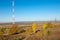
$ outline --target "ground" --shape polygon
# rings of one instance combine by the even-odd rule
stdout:
[[[17,34],[8,35],[4,35],[0,36],[0,40],[60,40],[60,27],[57,23],[56,25],[58,26],[52,28],[48,28],[49,32],[49,34],[43,35],[42,28],[42,24],[39,25],[39,23],[37,27],[37,32],[35,33],[30,34],[26,33],[27,30],[25,29],[30,28],[28,29],[33,30],[31,28],[32,26],[30,25],[32,24],[28,25],[27,28],[25,24],[23,27],[20,27],[26,30],[25,31]],[[11,28],[10,27],[12,25],[6,25],[2,24],[5,26],[7,26],[7,28]],[[53,24],[55,24],[54,22]],[[1,26],[1,25],[0,24],[0,26]],[[19,24],[19,26],[20,26],[20,25]],[[25,27],[24,28],[24,26],[25,26]],[[29,32],[29,31],[28,30],[28,32]],[[9,26],[9,27],[8,27],[8,26]]]

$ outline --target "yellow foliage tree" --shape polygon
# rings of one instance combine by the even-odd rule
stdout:
[[[53,27],[50,25],[52,24],[43,24],[43,30],[44,40],[47,40],[47,38],[46,38],[49,33],[48,27],[49,28]]]
[[[37,31],[37,24],[35,23],[32,24],[32,29],[34,33]]]
[[[43,24],[43,29],[52,28],[53,28],[53,25],[49,22],[50,23]]]
[[[47,30],[46,29],[48,28],[48,25],[47,24],[43,24],[43,29]]]

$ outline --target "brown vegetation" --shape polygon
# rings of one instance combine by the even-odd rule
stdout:
[[[41,25],[43,26],[38,26],[35,24],[34,24],[30,27],[25,27],[23,28],[24,27],[19,27],[19,26],[15,24],[13,25],[9,28],[0,28],[0,40],[56,40],[54,39],[59,40],[60,40],[60,24],[47,23],[47,24],[42,25],[44,24]],[[46,28],[47,26],[47,30]],[[25,29],[24,30],[24,28],[25,28]],[[40,29],[39,30],[39,28],[40,28]],[[46,33],[46,34],[45,35],[45,33]],[[6,34],[8,35],[5,35]]]

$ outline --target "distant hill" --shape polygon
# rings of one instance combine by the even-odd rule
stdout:
[[[54,23],[60,23],[60,21],[24,21],[20,22],[14,22],[17,24],[30,24],[35,23],[40,24],[49,22]],[[0,23],[0,25],[7,24],[12,24],[12,22],[8,23]]]

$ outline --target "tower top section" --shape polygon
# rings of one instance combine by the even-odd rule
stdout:
[[[15,20],[14,9],[14,0],[12,0],[12,24],[15,24]]]

